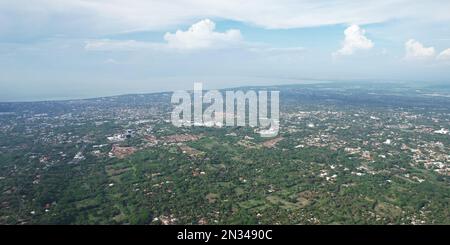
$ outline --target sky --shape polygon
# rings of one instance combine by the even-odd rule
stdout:
[[[392,81],[439,82],[450,83],[450,0],[366,0],[244,0],[126,0],[1,0],[0,5],[0,101],[25,101],[80,98],[184,89],[192,89],[193,82],[203,82],[205,88],[221,88],[251,85],[285,84],[306,81],[326,80],[331,81]]]

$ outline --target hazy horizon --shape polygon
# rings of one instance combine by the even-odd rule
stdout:
[[[202,82],[204,90],[223,89],[230,89],[244,87],[286,86],[306,84],[321,84],[325,83],[348,84],[359,84],[363,85],[368,84],[404,84],[406,85],[426,87],[434,85],[450,85],[445,82],[403,81],[365,80],[355,80],[307,79],[289,79],[285,78],[281,79],[269,78],[232,78],[236,80],[214,79],[204,80],[206,79],[190,80],[179,78],[162,78],[158,81],[172,81],[173,83],[167,86],[143,89],[144,88],[134,88],[130,89],[125,87],[116,87],[111,90],[95,91],[85,89],[78,92],[69,91],[65,92],[58,90],[51,93],[44,93],[39,91],[34,93],[26,94],[15,94],[10,97],[6,94],[0,92],[0,103],[40,102],[51,101],[61,101],[80,100],[129,95],[134,95],[173,92],[179,90],[192,90],[195,82]],[[183,80],[181,84],[176,82],[178,79]]]

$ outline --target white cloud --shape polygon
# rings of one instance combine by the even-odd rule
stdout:
[[[437,59],[440,60],[450,60],[450,48],[448,49],[447,49],[443,51],[438,55]]]
[[[98,40],[90,40],[86,41],[85,49],[89,51],[108,51],[112,50],[117,51],[131,51],[142,50],[151,49],[149,50],[164,48],[164,44],[137,41],[133,40],[117,40],[103,39]]]
[[[242,39],[240,31],[232,29],[225,32],[215,32],[215,23],[209,19],[205,19],[194,24],[186,31],[179,30],[174,33],[167,33],[164,35],[165,43],[159,43],[129,40],[112,40],[108,39],[94,40],[90,40],[86,42],[85,49],[91,51],[106,51],[110,50],[119,51],[154,50],[162,51],[163,50],[189,50],[212,49],[232,47],[241,43]]]
[[[250,46],[249,51],[256,53],[265,54],[263,55],[272,54],[276,55],[285,54],[301,54],[305,53],[306,49],[306,48],[298,46],[296,47],[286,47],[282,48],[276,47],[268,47],[254,46],[256,47],[251,47]]]
[[[344,31],[345,37],[344,41],[342,45],[342,48],[332,54],[335,56],[344,55],[351,55],[355,53],[355,51],[360,50],[365,50],[370,49],[374,47],[374,43],[365,36],[365,30],[360,28],[358,25],[352,25],[349,27]]]
[[[242,39],[241,34],[239,30],[232,29],[222,33],[220,32],[215,32],[215,23],[209,19],[205,19],[193,24],[187,31],[177,30],[174,34],[170,33],[166,33],[164,37],[169,47],[174,49],[183,50],[204,49],[221,47],[238,44]]]
[[[426,47],[421,43],[413,39],[409,39],[405,44],[405,48],[406,52],[405,59],[412,60],[422,59],[426,59],[431,58],[435,56],[435,48],[433,47]]]
[[[248,23],[266,28],[277,29],[308,27],[339,24],[359,24],[380,23],[385,21],[403,19],[423,21],[446,21],[450,20],[448,12],[450,8],[450,1],[446,0],[425,1],[421,0],[325,0],[321,1],[313,0],[245,0],[173,0],[169,1],[163,0],[88,0],[15,0],[15,1],[0,1],[0,17],[4,17],[0,23],[0,33],[20,33],[25,36],[36,35],[42,35],[42,31],[54,34],[70,34],[79,36],[88,33],[101,34],[133,31],[138,30],[163,30],[201,18],[213,18],[233,20]]]

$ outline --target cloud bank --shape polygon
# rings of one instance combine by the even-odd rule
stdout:
[[[411,19],[430,22],[437,21],[449,21],[450,2],[446,0],[425,1],[419,0],[324,0],[319,2],[314,0],[248,0],[244,1],[234,0],[173,0],[169,1],[163,0],[88,0],[17,0],[0,2],[0,35],[15,34],[29,37],[42,35],[43,31],[53,34],[78,36],[126,32],[141,30],[164,30],[200,19],[208,18],[234,20],[269,29],[281,29],[311,27],[340,24],[355,24],[360,25],[385,22],[390,20]]]
[[[241,34],[239,30],[231,29],[224,32],[215,32],[215,23],[207,18],[194,24],[187,31],[178,30],[174,33],[167,32],[164,36],[165,43],[159,43],[130,40],[88,40],[85,46],[85,50],[96,51],[105,51],[109,50],[120,51],[149,50],[172,50],[185,51],[207,49],[216,49],[233,47],[241,44],[242,38]]]

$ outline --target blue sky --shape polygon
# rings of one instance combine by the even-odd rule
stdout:
[[[386,0],[368,1],[346,0],[301,1],[281,0],[214,1],[198,0],[149,1],[139,0],[122,1],[118,0],[8,0],[0,2],[0,101],[14,101],[80,98],[129,93],[138,93],[191,88],[194,82],[203,81],[206,88],[219,88],[246,85],[290,83],[305,80],[351,80],[448,82],[450,77],[450,2],[443,0],[428,1],[410,0]]]

